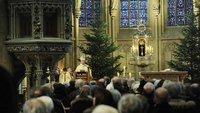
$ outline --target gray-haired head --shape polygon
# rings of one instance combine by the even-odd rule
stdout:
[[[177,83],[173,82],[171,82],[167,84],[163,87],[166,88],[171,98],[178,98],[181,92],[181,90]]]
[[[141,100],[136,96],[132,94],[127,94],[123,95],[118,104],[118,109],[120,113],[140,113],[144,110],[142,110],[143,108]]]
[[[118,113],[117,109],[116,109],[113,107],[106,105],[99,105],[91,112],[94,113]]]
[[[27,100],[23,106],[23,113],[46,113],[46,106],[45,105],[41,100],[37,99],[33,98],[35,99],[31,99]]]
[[[81,79],[77,79],[75,82],[75,87],[81,89],[84,84],[85,86],[85,81]]]
[[[42,97],[38,97],[37,99],[42,101],[45,105],[46,107],[46,111],[47,113],[51,113],[54,107],[54,106],[53,102],[51,98],[47,96],[40,96]]]
[[[144,86],[143,88],[146,94],[147,93],[152,93],[153,92],[155,88],[153,83],[149,82],[147,82]]]
[[[118,103],[119,99],[120,101],[121,95],[121,94],[118,90],[114,89],[113,90],[109,90],[109,93],[110,91],[112,95],[115,102],[116,103]]]

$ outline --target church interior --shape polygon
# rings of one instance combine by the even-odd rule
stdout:
[[[197,14],[199,13],[200,5],[200,0],[0,0],[0,65],[4,67],[13,75],[15,82],[19,87],[20,91],[19,93],[25,93],[22,91],[29,91],[31,87],[45,84],[45,81],[41,81],[43,76],[54,74],[66,67],[71,67],[73,70],[79,63],[78,59],[82,56],[87,56],[80,51],[79,47],[87,43],[84,37],[85,32],[91,34],[91,23],[94,18],[102,18],[107,23],[106,32],[112,40],[119,48],[114,54],[124,56],[119,61],[121,64],[121,69],[124,71],[119,76],[127,75],[128,76],[137,78],[140,74],[146,74],[145,71],[151,72],[155,75],[160,73],[155,73],[170,68],[168,62],[175,58],[173,56],[173,51],[176,47],[175,43],[177,43],[185,37],[181,32],[183,28],[189,24],[186,16],[192,13]],[[185,71],[180,73],[175,73],[185,76]],[[29,92],[26,92],[26,98],[29,98]],[[144,33],[141,36],[138,32]],[[50,80],[52,79],[50,75]]]

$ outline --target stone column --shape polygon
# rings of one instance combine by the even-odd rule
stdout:
[[[117,14],[119,6],[119,0],[110,0],[110,8],[111,22],[111,33],[112,41],[115,42],[116,40],[116,29],[115,18]]]
[[[25,75],[24,79],[26,76],[27,81],[26,79],[26,86],[24,87],[26,87],[25,91],[25,95],[24,95],[26,100],[30,98],[30,81],[31,71],[31,67],[30,63],[31,61],[28,55],[19,54],[15,54],[15,55],[19,60],[23,62],[24,65],[26,70],[25,71]]]
[[[158,27],[159,23],[158,18],[160,11],[160,4],[159,0],[156,0],[153,5],[154,20],[154,28],[153,33],[154,31],[155,44],[156,54],[155,52],[156,56],[155,54],[156,58],[156,70],[160,71],[158,70],[160,70],[160,65],[161,67],[160,62],[161,64],[160,60],[161,62],[160,58],[161,60],[160,55],[160,46],[159,31],[159,27],[158,29],[159,25]]]
[[[30,97],[30,76],[31,72],[30,67],[29,65],[28,68],[26,64],[25,76],[27,80],[27,82],[26,86],[27,84],[25,94],[25,100],[28,100]]]
[[[33,61],[35,61],[34,64],[36,67],[36,71],[35,72],[36,76],[36,80],[35,83],[36,87],[40,86],[41,84],[41,78],[43,75],[43,69],[42,68],[43,64],[43,60],[45,60],[45,55],[39,55],[35,54],[33,58]]]
[[[79,20],[81,13],[80,6],[81,8],[81,0],[75,0],[75,13],[74,11],[75,15],[75,20],[74,18],[75,22],[75,26],[74,30],[75,32],[74,33],[74,37],[75,37],[73,41],[74,41],[74,47],[73,50],[74,48],[74,53],[73,57],[74,59],[74,63],[75,65],[74,66],[78,65],[77,64],[78,52],[79,38]]]

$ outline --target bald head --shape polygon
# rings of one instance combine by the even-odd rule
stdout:
[[[156,88],[154,99],[155,97],[155,103],[159,104],[158,103],[168,102],[169,98],[169,95],[167,89],[166,89],[162,87],[161,87],[157,89]]]

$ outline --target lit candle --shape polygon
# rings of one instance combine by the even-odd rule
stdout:
[[[120,75],[118,71],[117,74],[118,78]]]
[[[125,78],[125,72],[126,74],[125,69],[126,71],[126,66],[124,66],[124,70],[123,75]]]
[[[131,71],[129,74],[129,78],[131,78],[132,74],[131,76]]]

